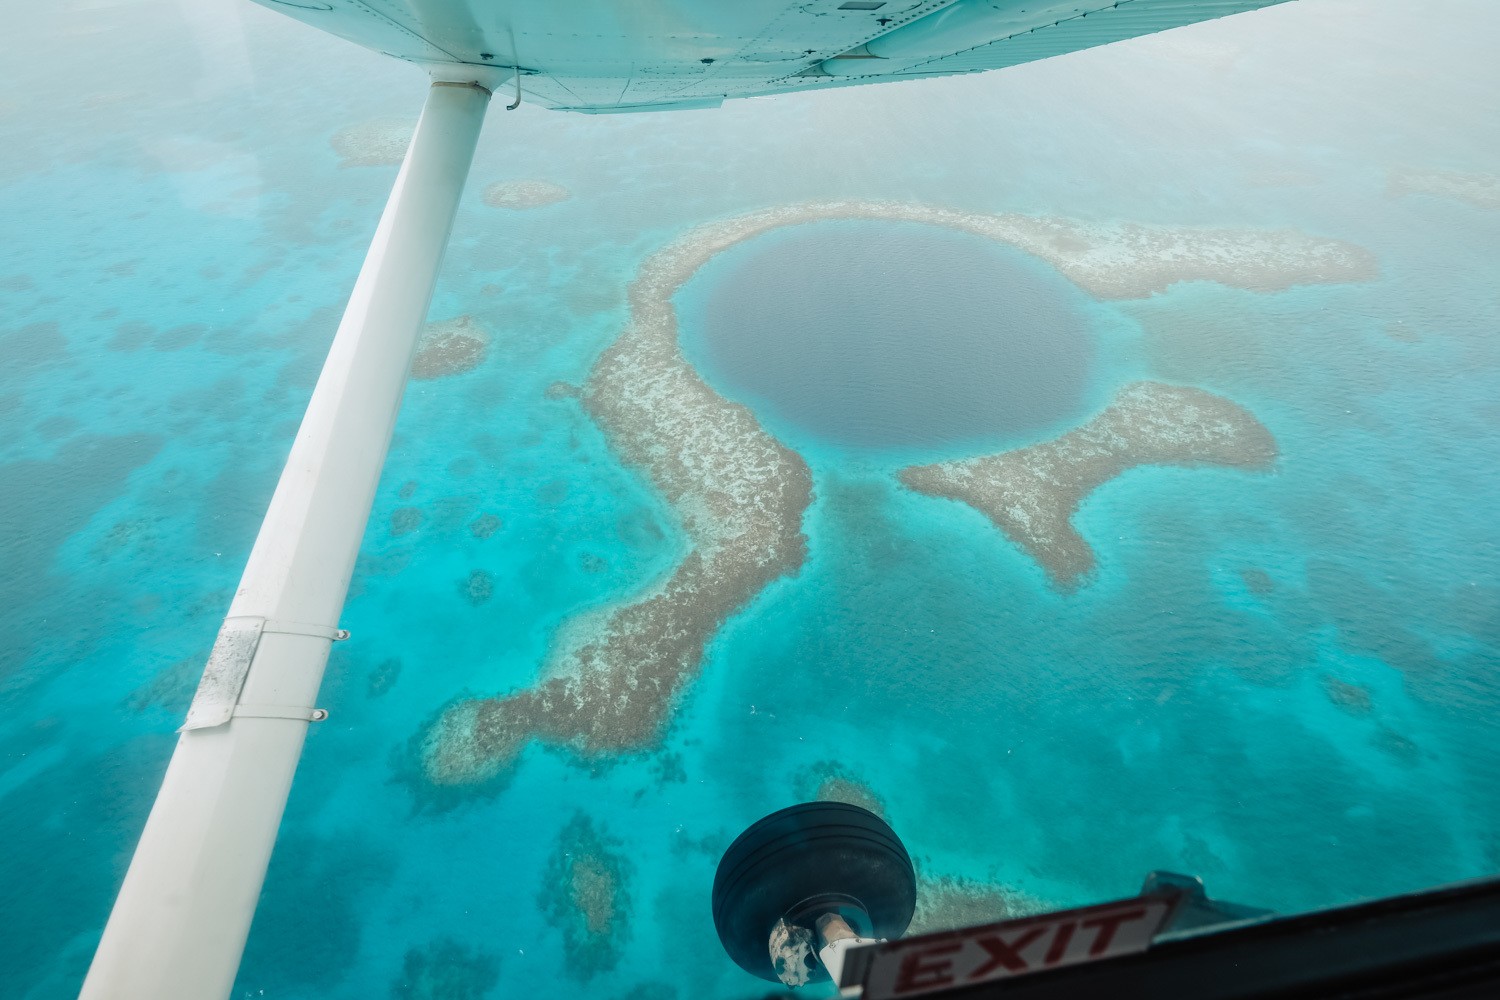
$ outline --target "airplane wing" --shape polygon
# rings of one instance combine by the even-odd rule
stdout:
[[[517,69],[529,101],[551,108],[591,113],[713,107],[728,98],[976,72],[1006,67],[1267,6],[1284,0],[815,0],[255,0],[262,5],[369,48],[424,66],[440,78],[506,79]]]

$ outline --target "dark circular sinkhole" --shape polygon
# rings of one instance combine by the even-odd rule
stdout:
[[[718,390],[755,408],[775,432],[805,433],[840,445],[864,448],[939,446],[961,441],[1024,438],[1082,416],[1095,352],[1087,298],[1049,265],[1008,245],[974,235],[919,223],[854,220],[813,222],[777,230],[730,248],[704,266],[679,295],[684,353]]]

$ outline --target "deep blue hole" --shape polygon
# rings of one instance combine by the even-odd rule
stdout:
[[[860,220],[809,223],[778,230],[729,249],[705,266],[679,296],[685,353],[718,390],[755,408],[776,431],[801,431],[832,443],[861,448],[934,446],[969,440],[1022,439],[1077,416],[1085,402],[1095,350],[1086,297],[1049,265],[1016,249],[982,237],[922,224]]]

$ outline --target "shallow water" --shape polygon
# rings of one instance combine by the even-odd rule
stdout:
[[[473,317],[491,339],[474,370],[411,385],[375,508],[321,701],[334,714],[311,732],[234,995],[306,999],[409,995],[438,965],[459,971],[445,996],[764,996],[722,956],[706,916],[717,855],[747,823],[838,780],[863,784],[932,877],[960,876],[1053,905],[1129,894],[1151,867],[1197,872],[1224,898],[1293,911],[1500,869],[1500,558],[1492,499],[1500,490],[1499,212],[1392,180],[1398,170],[1500,173],[1494,12],[1480,3],[1307,2],[987,76],[731,103],[719,111],[590,119],[536,110],[490,115],[431,318]],[[95,3],[27,9],[0,42],[0,65],[38,85],[0,103],[0,824],[0,976],[7,996],[47,1000],[75,995],[396,167],[342,165],[331,141],[350,123],[416,117],[422,77],[255,7]],[[1365,246],[1380,262],[1377,280],[1258,293],[1200,281],[1134,301],[1094,302],[1041,262],[989,247],[1003,274],[1036,273],[1047,322],[1077,323],[1088,366],[1065,354],[1071,389],[1028,396],[1056,408],[1046,427],[986,409],[967,427],[939,411],[885,423],[870,395],[798,416],[844,369],[788,336],[765,365],[709,357],[711,303],[768,246],[830,240],[833,222],[766,234],[716,258],[678,295],[687,352],[713,387],[745,403],[812,467],[807,561],[718,629],[657,750],[602,764],[533,744],[499,783],[454,791],[422,781],[412,741],[448,702],[531,685],[567,621],[635,595],[684,557],[680,517],[557,382],[577,385],[628,323],[624,289],[649,255],[699,224],[777,205],[852,197],[1103,222],[1295,228]],[[1281,448],[1275,471],[1136,468],[1090,495],[1074,521],[1099,559],[1096,577],[1068,595],[974,509],[902,489],[898,469],[1046,439],[1099,411],[1118,387],[1141,378],[1200,387],[1231,399],[1263,421]],[[979,303],[950,294],[952,353],[909,359],[913,403],[949,391],[986,401],[976,345]],[[621,889],[605,933],[582,939],[557,891],[568,878]],[[570,199],[520,212],[484,204],[488,184],[527,178],[564,185]],[[805,380],[783,399],[736,380],[778,365]],[[578,846],[594,861],[578,877],[557,859]],[[878,288],[873,260],[849,284]]]

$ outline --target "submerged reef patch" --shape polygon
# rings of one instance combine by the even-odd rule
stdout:
[[[450,938],[441,938],[420,949],[411,949],[406,954],[401,973],[392,984],[391,996],[400,1000],[484,1000],[499,982],[499,956],[472,949]]]
[[[453,532],[464,526],[477,512],[482,501],[482,497],[471,494],[459,494],[440,497],[432,505],[433,523],[437,530],[444,532]]]
[[[1278,291],[1302,284],[1337,283],[1372,280],[1378,273],[1377,261],[1367,249],[1346,241],[1310,235],[1295,229],[1213,228],[1132,223],[1091,223],[1060,217],[964,212],[920,204],[871,201],[797,203],[695,228],[656,256],[674,252],[684,258],[696,257],[695,247],[716,244],[708,256],[774,228],[816,221],[854,219],[916,222],[967,232],[1008,244],[1047,261],[1077,286],[1101,300],[1145,298],[1181,281],[1210,281],[1251,291]]]
[[[5,491],[5,516],[0,517],[0,552],[16,571],[0,574],[0,685],[22,668],[33,649],[48,644],[51,656],[81,660],[84,648],[117,627],[108,617],[90,614],[90,606],[73,605],[79,592],[76,580],[50,572],[60,548],[95,515],[123,492],[131,474],[151,461],[162,447],[163,439],[151,435],[85,436],[69,438],[48,460],[26,459],[0,464],[0,481]],[[71,627],[62,633],[38,630],[35,623],[42,618],[67,613]]]
[[[232,996],[327,996],[337,991],[348,968],[357,963],[372,897],[385,885],[397,859],[385,842],[376,841],[354,827],[330,832],[328,836],[284,835],[280,838],[260,897],[273,919],[264,919],[248,940]]]
[[[367,682],[367,689],[370,697],[378,697],[388,692],[398,679],[401,671],[402,661],[397,657],[388,657],[375,666],[370,673]]]
[[[858,806],[884,818],[887,814],[886,805],[883,798],[838,760],[824,760],[816,763],[800,774],[795,786],[799,796],[805,800],[839,802]]]
[[[72,359],[66,336],[57,322],[48,321],[28,324],[14,329],[0,329],[0,356],[6,360],[0,371],[0,385],[24,386],[34,374],[47,368],[67,363]]]
[[[1453,199],[1478,208],[1495,210],[1500,208],[1500,175],[1425,168],[1400,168],[1389,173],[1388,193],[1394,197],[1410,194],[1424,194]]]
[[[1072,524],[1073,513],[1093,490],[1131,468],[1143,465],[1199,466],[1208,464],[1249,469],[1268,469],[1276,458],[1277,446],[1269,431],[1250,413],[1232,401],[1199,389],[1139,381],[1120,390],[1107,408],[1084,425],[1050,442],[985,457],[904,468],[898,476],[912,490],[967,503],[981,512],[1043,566],[1056,586],[1071,590],[1095,567],[1094,551]]]
[[[1265,570],[1254,567],[1241,568],[1240,575],[1242,580],[1249,592],[1257,596],[1267,596],[1273,593],[1276,588],[1275,580]]]
[[[672,295],[703,263],[727,247],[781,222],[759,216],[699,227],[646,259],[630,289],[632,324],[596,362],[583,389],[583,403],[626,463],[644,471],[677,512],[691,547],[674,569],[626,602],[594,610],[566,624],[552,650],[541,683],[505,697],[461,701],[447,708],[421,740],[422,763],[429,780],[442,785],[484,781],[505,768],[531,738],[568,747],[586,759],[646,751],[660,738],[674,700],[699,669],[705,644],[723,622],[775,579],[798,571],[807,551],[800,524],[813,494],[807,463],[764,431],[748,408],[725,400],[702,381],[680,352]]]
[[[492,183],[485,188],[483,195],[484,203],[492,207],[515,209],[532,209],[557,203],[571,198],[571,193],[567,188],[551,182],[536,180],[517,180]]]
[[[1324,558],[1309,558],[1306,567],[1308,593],[1314,604],[1337,628],[1339,645],[1352,652],[1375,657],[1412,678],[1430,679],[1444,667],[1444,659],[1428,639],[1404,622],[1408,620],[1410,596],[1369,578],[1366,571]]]
[[[1387,726],[1383,726],[1372,736],[1372,743],[1375,747],[1393,758],[1399,763],[1410,766],[1418,763],[1422,755],[1420,748],[1409,738]]]
[[[1143,298],[1183,281],[1208,281],[1256,292],[1281,291],[1297,285],[1370,281],[1378,275],[1377,261],[1368,250],[1346,241],[1317,237],[1292,229],[1205,228],[1160,226],[1130,223],[1110,225],[1088,224],[1066,219],[1003,216],[1014,232],[1007,241],[1048,261],[1075,284],[1102,300]]]
[[[933,876],[922,871],[919,864],[916,907],[907,935],[913,935],[984,924],[1045,912],[1051,908],[1047,903],[1020,891],[998,883],[986,882],[962,876]]]
[[[489,334],[472,316],[464,315],[453,319],[426,324],[418,342],[411,369],[411,379],[428,380],[465,373],[474,369],[482,362],[487,352],[490,340]]]
[[[1181,280],[1213,280],[1243,288],[1272,291],[1300,283],[1364,280],[1375,274],[1374,258],[1356,245],[1292,231],[1089,225],[1068,220],[961,212],[915,204],[851,201],[791,204],[697,226],[647,257],[628,289],[629,326],[595,363],[582,389],[582,403],[625,463],[643,471],[676,512],[688,544],[676,568],[624,601],[593,610],[563,624],[536,685],[501,697],[459,700],[448,706],[416,741],[422,770],[433,783],[451,785],[488,781],[502,772],[532,738],[568,747],[584,759],[643,752],[660,739],[674,703],[700,668],[705,645],[721,624],[775,580],[798,572],[807,554],[801,521],[813,494],[807,462],[764,431],[748,407],[730,402],[708,386],[681,353],[673,296],[707,261],[728,248],[780,227],[838,218],[909,221],[953,228],[1006,242],[1048,260],[1072,281],[1101,298],[1142,298]],[[994,471],[1000,498],[1010,498],[1002,478],[1012,465],[1035,494],[1036,514],[1053,516],[1053,535],[1023,533],[1060,580],[1071,580],[1092,566],[1093,554],[1067,523],[1073,509],[1093,487],[1130,466],[1150,462],[1266,464],[1276,452],[1268,433],[1244,410],[1209,393],[1143,383],[1127,391],[1093,423],[1050,445],[970,463],[969,482]],[[958,464],[908,472],[937,492]],[[1047,473],[1095,478],[1093,482],[1045,481]],[[1113,443],[1114,432],[1135,436]]]
[[[180,711],[185,712],[194,695],[208,658],[208,650],[180,659],[162,668],[150,679],[131,693],[126,700],[127,707],[136,712],[142,712],[154,706],[164,708],[174,712]]]
[[[567,974],[584,982],[616,966],[629,935],[629,863],[619,851],[621,845],[580,812],[562,830],[555,850],[548,863],[538,904],[548,923],[562,931]]]
[[[677,1000],[679,995],[676,987],[666,983],[653,981],[639,984],[619,996],[618,1000]]]
[[[393,118],[380,118],[344,127],[331,137],[330,144],[340,159],[341,167],[399,165],[404,157],[415,129],[415,124],[412,120]]]
[[[494,586],[494,577],[489,572],[481,569],[474,569],[461,585],[462,591],[471,603],[477,606],[486,602],[493,596]]]
[[[401,537],[419,529],[423,521],[423,515],[420,508],[413,506],[396,508],[391,515],[389,532],[392,537]]]
[[[488,513],[482,513],[469,523],[469,531],[474,538],[481,540],[488,539],[503,527],[503,521],[496,515]]]
[[[1332,676],[1324,676],[1323,681],[1325,692],[1330,702],[1350,715],[1357,717],[1368,717],[1373,709],[1373,702],[1370,690],[1364,686],[1344,681]]]

